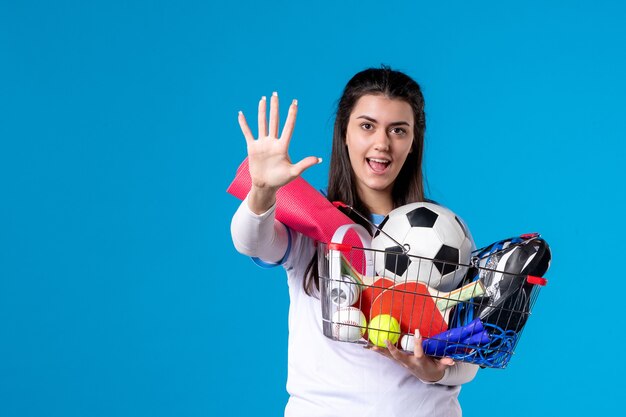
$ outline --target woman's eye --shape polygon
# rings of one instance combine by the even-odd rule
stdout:
[[[392,128],[391,131],[393,134],[400,135],[404,135],[406,134],[406,130],[402,128],[396,127],[397,128]]]
[[[373,125],[369,123],[365,123],[361,124],[361,127],[365,130],[369,130],[373,129]]]

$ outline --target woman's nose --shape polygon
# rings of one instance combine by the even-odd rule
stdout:
[[[380,131],[376,132],[374,145],[374,149],[378,151],[388,151],[389,149],[390,141],[386,131],[384,130],[378,130]]]

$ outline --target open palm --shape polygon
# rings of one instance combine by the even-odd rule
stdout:
[[[292,100],[282,134],[278,137],[279,127],[279,98],[275,92],[271,97],[269,123],[269,131],[267,124],[267,101],[265,97],[260,100],[258,110],[258,138],[255,139],[242,112],[239,113],[239,124],[246,140],[251,180],[254,187],[268,189],[277,189],[293,180],[306,169],[320,162],[319,158],[311,156],[305,158],[295,164],[292,163],[288,154],[288,150],[295,124],[297,112],[297,100]]]

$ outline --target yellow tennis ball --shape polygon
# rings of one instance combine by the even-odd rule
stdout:
[[[368,328],[368,338],[373,344],[382,347],[386,347],[385,340],[389,340],[392,344],[396,344],[399,338],[401,330],[398,321],[390,315],[386,314],[382,314],[374,317],[370,322]]]

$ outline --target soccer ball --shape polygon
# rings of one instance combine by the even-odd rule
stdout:
[[[379,226],[384,233],[377,229],[372,241],[372,247],[375,251],[375,270],[378,275],[385,276],[396,281],[420,281],[440,291],[450,291],[456,288],[466,273],[467,267],[458,264],[469,264],[472,252],[475,248],[474,241],[465,223],[449,209],[433,203],[425,202],[418,202],[405,205],[395,209],[386,216]],[[408,251],[405,255],[405,247]]]

